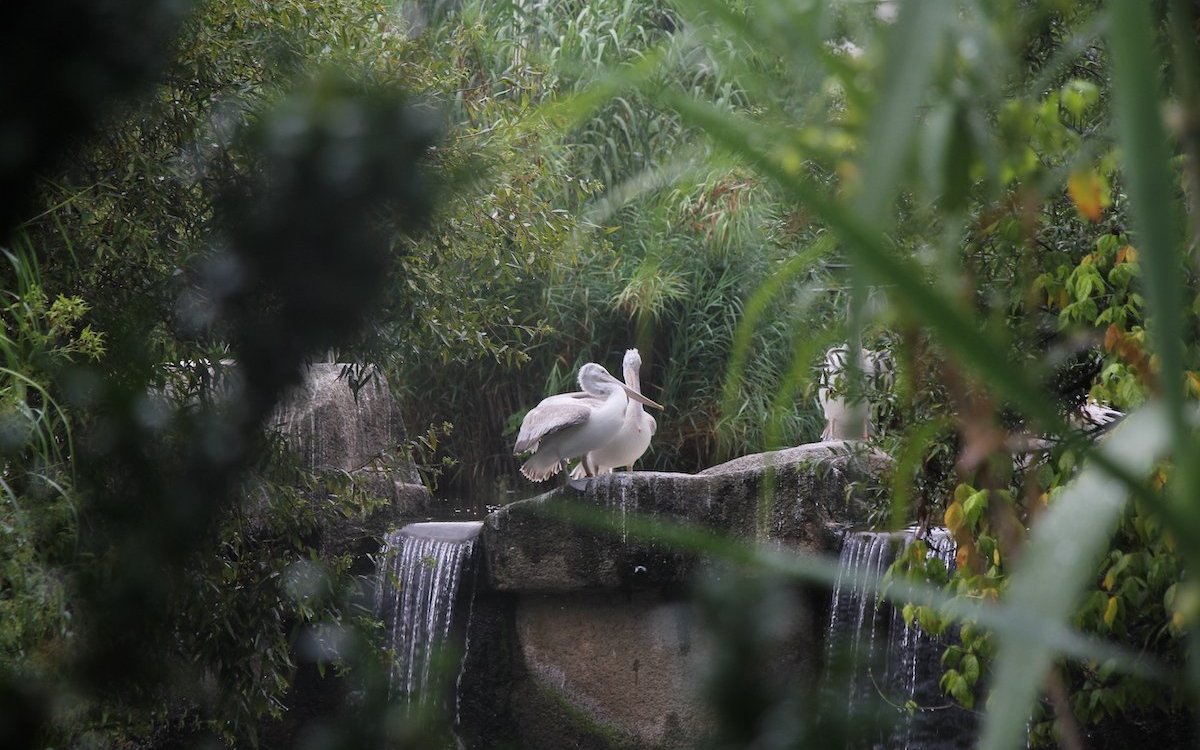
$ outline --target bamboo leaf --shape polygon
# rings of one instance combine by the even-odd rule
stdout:
[[[1080,599],[1086,582],[1092,577],[1128,497],[1128,489],[1111,481],[1106,472],[1091,462],[1066,489],[1056,502],[1041,516],[1012,576],[1006,605],[1026,617],[1050,627],[1065,626]],[[981,750],[1007,750],[1024,746],[1025,728],[1036,701],[1040,686],[1057,650],[1032,633],[1006,627],[1004,632],[997,631],[997,666],[980,744]],[[1170,422],[1163,404],[1154,401],[1125,419],[1097,451],[1133,475],[1145,475],[1171,445]]]
[[[734,336],[724,386],[722,405],[723,411],[728,414],[734,411],[751,342],[754,329],[776,295],[800,274],[808,270],[823,257],[832,251],[835,245],[831,238],[823,237],[807,249],[790,259],[758,288],[748,301]]]
[[[540,107],[538,111],[523,122],[537,131],[546,122],[559,129],[565,130],[582,122],[596,110],[619,93],[633,88],[650,80],[675,50],[685,44],[686,34],[678,34],[671,44],[663,44],[649,50],[636,63],[608,72],[593,84],[573,93],[555,99]]]
[[[764,437],[765,444],[768,449],[776,449],[785,446],[782,418],[790,404],[794,402],[796,394],[811,376],[813,363],[821,347],[830,343],[828,334],[824,337],[814,336],[809,332],[800,332],[793,344],[793,356],[773,398]]]
[[[947,419],[939,419],[915,426],[906,435],[901,444],[901,450],[896,459],[893,475],[891,507],[889,517],[889,529],[901,529],[909,515],[909,510],[914,492],[914,476],[927,450],[939,433],[945,430],[951,425]]]
[[[925,92],[932,79],[943,33],[949,20],[954,17],[953,6],[941,0],[910,0],[900,4],[899,17],[888,38],[888,62],[881,88],[881,98],[874,108],[866,137],[868,149],[861,165],[862,189],[857,205],[860,215],[874,219],[891,214],[890,203],[899,190],[905,160],[918,125],[920,108],[925,100]]]
[[[1110,30],[1113,74],[1113,95],[1117,134],[1124,153],[1124,169],[1143,268],[1148,306],[1154,321],[1149,331],[1162,364],[1161,375],[1164,400],[1181,445],[1191,441],[1183,421],[1183,331],[1184,309],[1177,220],[1175,215],[1168,143],[1161,116],[1158,80],[1162,62],[1155,40],[1150,5],[1142,0],[1115,0],[1111,5],[1113,20]]]

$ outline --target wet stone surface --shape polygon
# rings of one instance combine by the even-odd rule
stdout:
[[[515,747],[631,748],[661,750],[703,746],[713,718],[697,692],[714,657],[714,644],[696,609],[697,583],[722,578],[721,564],[647,534],[648,522],[690,527],[727,538],[765,542],[815,553],[836,553],[844,526],[864,521],[866,493],[877,487],[890,462],[886,456],[856,444],[835,441],[740,458],[694,475],[657,472],[622,472],[566,483],[540,496],[511,503],[485,517],[480,544],[484,565],[472,626],[474,631],[463,677],[463,739],[469,748],[494,747],[499,738]],[[763,669],[764,678],[811,687],[821,659],[818,630],[828,605],[828,591],[800,585],[791,588],[788,624],[775,623],[789,634]]]
[[[887,456],[838,441],[739,458],[695,475],[658,472],[620,472],[567,484],[534,498],[509,504],[485,518],[483,536],[489,585],[499,590],[539,592],[599,589],[627,589],[684,582],[692,579],[701,561],[694,555],[651,540],[640,529],[639,518],[686,525],[738,539],[764,539],[815,552],[836,550],[838,526],[861,521],[866,505],[858,499],[889,465]]]

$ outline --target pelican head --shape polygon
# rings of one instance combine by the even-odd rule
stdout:
[[[639,351],[635,347],[627,350],[624,356],[622,365],[624,381],[628,387],[640,393],[641,392],[640,381],[640,370],[642,363]]]
[[[642,362],[638,348],[631,348],[626,351],[623,360],[623,369],[627,370],[631,368],[640,369]]]
[[[602,366],[596,363],[590,362],[582,366],[578,375],[578,382],[581,389],[590,395],[597,396],[602,398],[606,397],[616,389],[622,390],[628,398],[633,399],[649,406],[660,409],[664,407],[635,390],[627,386],[613,376]],[[636,358],[636,350],[631,350]],[[627,352],[626,359],[630,356]]]

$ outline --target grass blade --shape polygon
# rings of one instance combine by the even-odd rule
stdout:
[[[857,205],[860,215],[874,219],[891,215],[890,203],[899,190],[905,159],[917,128],[920,109],[925,99],[925,92],[933,76],[943,32],[954,11],[950,4],[933,0],[910,0],[900,4],[899,18],[889,34],[886,72],[881,85],[881,97],[874,108],[865,140],[868,146],[862,166],[861,192]]]
[[[838,580],[840,563],[834,558],[782,547],[775,541],[754,542],[721,534],[693,525],[635,513],[614,516],[613,509],[546,495],[533,500],[533,512],[573,524],[668,547],[674,550],[695,553],[736,565],[777,573],[832,588]],[[1079,633],[1060,621],[1051,621],[1006,602],[995,603],[973,598],[952,596],[926,583],[905,579],[893,579],[885,586],[881,576],[862,580],[865,591],[875,593],[898,605],[910,602],[939,609],[940,613],[954,620],[970,620],[1007,636],[1035,639],[1055,652],[1079,660],[1111,661],[1116,669],[1156,682],[1174,684],[1174,674],[1155,658]]]
[[[1180,442],[1190,439],[1183,421],[1183,303],[1181,263],[1178,253],[1178,238],[1168,142],[1161,116],[1158,80],[1162,62],[1155,43],[1150,5],[1142,0],[1116,0],[1110,6],[1112,17],[1110,32],[1116,129],[1124,155],[1124,174],[1128,182],[1130,205],[1144,269],[1147,304],[1154,321],[1149,332],[1162,365],[1160,376],[1164,401]]]
[[[1128,490],[1110,479],[1105,471],[1089,463],[1037,523],[1013,573],[1005,605],[1048,626],[1065,626],[1077,606],[1086,581],[1093,575],[1128,498]],[[1005,750],[1024,747],[1026,723],[1031,714],[1043,679],[1055,656],[1056,649],[1033,633],[1015,629],[997,630],[996,674],[990,694],[980,746],[981,750]],[[1171,445],[1170,421],[1162,403],[1152,402],[1124,420],[1097,450],[1133,474],[1144,476]]]

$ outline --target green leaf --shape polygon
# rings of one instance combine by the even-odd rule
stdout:
[[[957,667],[963,656],[963,649],[959,646],[953,645],[946,648],[941,658],[941,663],[943,667],[948,669]]]
[[[962,659],[960,665],[960,670],[965,680],[969,686],[974,686],[977,682],[980,675],[980,667],[978,658],[975,654],[967,653]]]
[[[963,675],[957,673],[948,683],[950,693],[959,703],[968,708],[972,708],[974,703],[974,696],[969,685]]]
[[[925,562],[925,570],[926,578],[930,581],[937,584],[943,584],[947,581],[948,573],[945,563],[939,558],[935,556],[929,556]]]
[[[976,526],[982,514],[986,511],[988,504],[988,491],[982,490],[969,496],[964,504],[964,509],[968,525],[973,528]]]
[[[1062,104],[1076,120],[1081,119],[1088,109],[1099,101],[1100,93],[1099,88],[1092,82],[1075,78],[1062,88],[1061,97]]]
[[[925,120],[922,146],[923,166],[931,193],[940,199],[942,207],[953,214],[966,207],[969,196],[970,173],[974,158],[974,137],[968,122],[968,113],[963,103],[955,101],[937,104]]]

